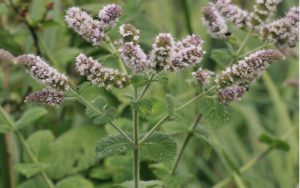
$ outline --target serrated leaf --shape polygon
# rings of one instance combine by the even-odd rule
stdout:
[[[28,178],[29,178],[35,175],[44,170],[48,167],[48,165],[44,163],[20,163],[15,165],[15,169],[20,173],[24,175]]]
[[[89,181],[81,176],[72,176],[74,177],[69,177],[62,180],[57,184],[55,188],[94,188],[93,184]]]
[[[176,143],[173,139],[173,138],[168,135],[157,132],[155,132],[144,141],[141,145],[141,156],[144,158],[148,160],[159,162],[164,161],[168,161],[173,160],[176,154]]]
[[[139,181],[139,187],[142,188],[153,188],[162,187],[163,185],[161,181],[157,180],[151,180],[149,181]],[[127,181],[117,186],[117,187],[124,188],[135,188],[134,183],[134,182],[132,179],[131,181]]]
[[[102,112],[103,108],[107,105],[107,102],[105,98],[103,97],[97,97],[95,100],[91,101],[91,103],[100,113],[104,113]],[[87,106],[86,109],[86,115],[91,118],[99,115],[94,109]]]
[[[170,115],[172,118],[175,114],[175,106],[180,104],[180,102],[177,98],[170,94],[166,94],[165,98],[166,100],[166,104],[168,115]]]
[[[96,116],[93,122],[96,124],[104,124],[114,120],[117,116],[117,112],[115,108],[106,105],[106,107],[105,105],[102,111],[102,115],[100,115]]]
[[[51,152],[54,139],[54,136],[51,131],[47,130],[42,130],[34,133],[27,139],[26,143],[32,152],[35,157],[36,157],[38,161],[42,161],[43,158],[47,157],[50,152]],[[26,152],[24,150],[24,161],[28,162],[32,162],[30,158]]]
[[[30,126],[34,122],[40,118],[47,113],[47,110],[45,108],[39,107],[34,107],[24,112],[20,119],[16,122],[15,127],[17,129],[21,129],[27,127],[25,126]]]
[[[132,149],[133,149],[133,144],[129,142],[121,135],[110,135],[112,136],[108,136],[100,140],[96,145],[96,157],[97,159],[101,159],[109,156],[119,154],[123,154],[127,152]]]

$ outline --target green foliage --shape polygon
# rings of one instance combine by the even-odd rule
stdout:
[[[15,165],[15,169],[20,173],[24,175],[28,178],[29,178],[39,173],[40,172],[45,170],[48,166],[47,164],[39,163],[20,163]]]
[[[123,154],[127,152],[132,149],[133,149],[133,147],[132,143],[128,142],[122,135],[110,135],[97,142],[96,147],[96,157],[97,159],[101,159],[112,155],[119,154]]]
[[[168,161],[173,160],[176,154],[176,143],[173,139],[173,138],[165,134],[159,133],[160,132],[155,132],[144,141],[141,145],[141,152],[142,158],[144,158],[148,160],[158,162],[164,161]]]
[[[279,149],[284,151],[288,151],[290,148],[288,143],[287,142],[280,139],[267,134],[262,134],[259,138],[260,141],[269,145],[274,148]]]
[[[151,180],[153,181],[140,181],[140,188],[154,188],[161,187],[163,185],[161,181],[155,180]],[[134,182],[132,181],[129,181],[125,182],[118,186],[116,187],[125,188],[134,188]]]
[[[71,176],[73,177],[69,177],[62,180],[57,184],[55,188],[94,188],[93,184],[91,182],[84,178],[80,176]]]
[[[23,113],[21,117],[16,123],[15,129],[21,129],[27,127],[25,126],[30,126],[34,122],[40,118],[48,112],[43,108],[39,107],[33,107]]]

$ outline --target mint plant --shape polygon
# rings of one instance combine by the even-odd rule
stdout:
[[[210,55],[205,50],[203,39],[195,33],[178,40],[170,33],[159,33],[155,36],[151,49],[145,49],[139,43],[141,31],[131,23],[118,23],[124,12],[121,6],[116,4],[110,4],[103,7],[95,17],[90,11],[77,7],[68,8],[65,13],[65,22],[70,29],[89,43],[95,48],[102,47],[110,53],[106,56],[117,57],[113,67],[106,63],[82,52],[74,57],[74,70],[81,76],[84,81],[77,82],[68,77],[68,73],[62,73],[52,66],[51,58],[47,60],[39,55],[29,54],[22,54],[15,57],[12,53],[4,49],[0,49],[0,59],[12,66],[22,67],[33,79],[43,85],[44,89],[30,93],[25,97],[24,102],[59,108],[68,108],[64,104],[75,100],[85,106],[86,116],[99,126],[109,124],[117,134],[109,134],[95,143],[95,158],[99,161],[114,155],[129,155],[132,160],[132,167],[127,166],[132,172],[132,179],[115,186],[124,187],[173,187],[172,181],[176,182],[176,171],[190,139],[197,134],[197,126],[206,113],[196,113],[194,121],[186,132],[184,138],[178,148],[172,135],[167,134],[159,129],[167,122],[181,117],[181,111],[193,103],[197,103],[199,99],[213,101],[213,105],[225,107],[240,100],[254,86],[252,86],[271,65],[287,58],[287,49],[295,47],[298,41],[299,13],[299,7],[291,8],[284,17],[276,20],[273,16],[280,1],[263,1],[257,0],[252,10],[244,10],[229,0],[219,0],[206,4],[202,9],[202,22],[211,37],[227,45],[230,58],[223,66],[221,71],[206,68],[201,63],[204,57]],[[24,113],[17,122],[1,107],[1,122],[0,131],[4,133],[13,132],[17,136],[29,158],[26,163],[17,165],[17,170],[29,178],[37,175],[41,176],[46,186],[50,188],[71,187],[73,182],[69,180],[56,184],[47,174],[47,165],[42,162],[25,139],[20,129],[28,126],[45,113],[41,108],[35,107]],[[191,87],[199,87],[199,93],[194,97],[182,102],[171,94],[166,93],[167,108],[159,121],[148,122],[143,113],[147,111],[151,116],[152,102],[145,97],[154,83],[166,84],[169,73],[177,75],[182,71],[190,71]],[[103,88],[107,92],[117,92],[129,106],[131,114],[131,128],[125,129],[115,120],[122,115],[119,110],[108,102],[102,95],[91,100],[85,97],[83,93],[93,87]],[[158,179],[151,181],[143,181],[140,176],[141,166],[141,160],[149,160],[161,165],[158,169],[163,171]],[[274,139],[266,136],[261,140],[270,145],[270,150],[286,148],[285,143],[280,139]],[[237,29],[247,33],[244,37],[244,41],[237,45],[233,38]],[[260,40],[261,45],[251,50],[245,50],[250,38],[254,38]],[[236,169],[235,173],[243,173],[255,164],[260,158],[256,158],[240,170]],[[231,181],[231,177],[215,185],[214,187],[224,187]],[[110,36],[111,30],[118,30],[119,34],[117,38]],[[240,180],[233,174],[236,184],[240,185]],[[8,5],[16,8],[12,1],[8,1]],[[226,154],[221,154],[225,159],[231,163]],[[142,127],[146,124],[151,125],[147,128]]]

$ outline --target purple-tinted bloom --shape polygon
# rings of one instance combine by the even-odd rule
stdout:
[[[226,22],[225,20],[215,8],[215,7],[210,4],[209,4],[202,9],[203,14],[202,21],[205,26],[208,30],[208,34],[212,36],[214,38],[224,38],[230,34],[227,27]]]
[[[67,90],[68,86],[68,82],[67,77],[63,74],[60,73],[55,69],[49,66],[44,60],[37,56],[31,54],[27,54],[25,55],[21,55],[16,58],[16,63],[20,65],[25,68],[27,72],[29,72],[31,76],[37,80],[37,81],[50,87],[57,90]]]
[[[120,51],[121,57],[126,66],[136,72],[142,72],[149,68],[150,67],[150,63],[147,56],[138,44],[134,44],[133,42],[126,42],[128,43],[124,43],[119,51]]]
[[[192,73],[192,76],[196,79],[199,84],[204,86],[208,85],[211,78],[211,74],[213,73],[207,70],[203,70],[202,68],[199,68],[197,71]]]
[[[99,87],[103,87],[109,90],[113,87],[120,88],[127,86],[129,82],[129,78],[123,73],[122,73],[115,69],[103,67],[100,63],[92,58],[87,56],[83,54],[81,54],[76,57],[76,69],[82,76],[86,76],[89,81],[94,85],[98,86]]]
[[[99,12],[98,16],[102,27],[105,29],[107,29],[111,28],[115,26],[119,19],[119,17],[121,17],[123,13],[123,9],[118,5],[114,4],[111,4],[104,6]]]
[[[284,59],[284,55],[280,52],[277,50],[260,50],[252,54],[235,64],[230,67],[229,67],[224,71],[219,74],[216,81],[219,87],[222,88],[233,85],[247,85],[259,78],[262,72],[267,69],[270,64],[280,60]]]
[[[15,58],[16,57],[9,52],[9,51],[2,49],[0,49],[0,61],[8,62],[13,63],[14,63]]]
[[[104,36],[104,30],[103,26],[100,21],[96,20],[93,19],[91,15],[90,15],[85,11],[77,7],[73,7],[68,9],[65,18],[65,20],[70,28],[71,28],[81,36],[87,41],[91,43],[95,46],[99,45],[102,43]]]
[[[137,28],[130,24],[124,24],[120,26],[119,31],[120,34],[122,38],[122,42],[124,43],[125,42],[130,42],[137,43],[139,39],[139,36],[140,32]]]
[[[220,102],[225,103],[235,101],[241,98],[247,91],[247,87],[243,86],[239,86],[233,85],[235,86],[230,86],[220,90],[218,94],[218,98]]]
[[[295,46],[298,41],[299,33],[299,7],[294,7],[289,10],[285,17],[278,20],[262,26],[259,32],[263,39],[267,40],[270,43],[274,44],[280,48],[293,47]]]
[[[172,60],[174,55],[174,50],[175,44],[174,39],[171,34],[167,33],[160,33],[160,34],[156,36],[155,41],[152,46],[152,49],[150,55],[151,66],[155,69],[159,71],[164,70],[162,71],[173,70]]]
[[[242,27],[246,25],[248,18],[248,12],[235,5],[232,4],[231,0],[217,0],[215,4],[214,5],[221,15],[225,17],[226,19],[230,21],[238,27]]]
[[[27,96],[26,95],[25,102],[28,103],[38,103],[50,106],[55,106],[60,105],[62,104],[64,100],[64,96],[62,92],[54,91],[55,90],[51,90],[45,89],[47,90],[44,90],[32,93]]]

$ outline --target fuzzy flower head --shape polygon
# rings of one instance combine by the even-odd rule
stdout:
[[[208,30],[208,34],[212,36],[214,38],[224,38],[230,34],[227,27],[226,22],[219,12],[215,10],[215,6],[214,8],[211,4],[207,6],[205,6],[202,10],[203,14],[202,21],[205,26]]]
[[[210,71],[201,69],[200,67],[197,71],[192,73],[192,76],[196,79],[199,84],[203,86],[207,86],[208,85],[211,78],[212,73]]]
[[[124,24],[120,26],[119,31],[120,34],[122,38],[122,42],[124,43],[125,42],[130,42],[137,43],[139,39],[140,32],[137,28],[130,24]]]
[[[263,39],[267,40],[270,43],[274,44],[280,48],[292,47],[296,46],[297,41],[298,43],[299,33],[299,7],[294,7],[289,10],[285,17],[278,20],[265,25],[261,27],[259,32]]]
[[[119,20],[119,17],[121,17],[123,13],[123,9],[118,5],[114,4],[111,4],[104,6],[99,12],[98,16],[101,24],[101,25],[104,29],[108,29],[114,27]]]
[[[26,95],[25,102],[28,103],[36,103],[43,104],[49,106],[57,106],[62,104],[64,100],[64,96],[62,92],[57,92],[59,91],[45,89],[45,90],[40,91],[32,93],[27,96]]]
[[[175,53],[172,62],[172,64],[175,70],[179,70],[187,68],[195,65],[201,61],[205,52],[203,51],[201,46],[203,42],[199,36],[195,35],[191,35],[186,37],[181,41],[177,42],[175,46]]]
[[[14,63],[15,59],[15,56],[10,53],[9,51],[2,49],[0,49],[0,61]]]
[[[85,11],[77,7],[73,7],[68,9],[66,13],[65,20],[70,28],[71,28],[82,37],[87,41],[91,43],[95,46],[99,45],[102,43],[104,36],[103,26],[101,24],[98,20],[94,20],[91,15],[90,15]]]
[[[231,1],[232,0],[217,0],[215,4],[214,5],[217,11],[228,20],[230,21],[238,27],[242,27],[246,25],[248,19],[248,15],[249,13],[237,6],[232,4]]]
[[[173,69],[172,63],[172,59],[174,55],[174,51],[175,43],[173,38],[171,34],[167,33],[160,33],[160,34],[156,36],[155,41],[152,46],[152,51],[150,52],[150,56],[151,66],[155,69],[159,71],[164,70],[162,71],[166,71],[172,69]]]
[[[277,50],[260,50],[239,61],[238,63],[230,67],[229,67],[224,71],[219,74],[216,81],[219,87],[222,88],[233,85],[247,85],[259,78],[259,77],[263,71],[267,69],[270,64],[280,60],[284,60],[284,55],[280,52]]]
[[[128,43],[124,43],[119,51],[122,59],[126,66],[133,70],[133,71],[138,73],[144,71],[150,67],[150,63],[147,56],[144,52],[139,45],[135,44],[132,42],[126,42]]]
[[[92,58],[87,56],[83,54],[81,54],[76,57],[76,69],[82,76],[86,76],[87,78],[92,84],[97,86],[106,88],[108,90],[114,87],[118,88],[122,88],[128,85],[129,83],[129,78],[123,73],[122,73],[115,69],[103,67],[100,63]]]
[[[27,54],[25,55],[21,55],[16,58],[16,63],[22,66],[26,71],[30,73],[30,75],[34,78],[39,82],[48,86],[54,89],[63,91],[68,89],[68,82],[67,77],[63,74],[60,73],[55,69],[49,66],[44,60],[37,56],[31,54]]]
[[[254,26],[254,27],[262,24],[272,18],[277,9],[278,4],[282,1],[280,0],[256,0],[256,4],[254,6],[254,10],[250,15],[250,26]]]
[[[233,85],[235,86],[230,86],[220,90],[218,94],[218,98],[220,102],[225,103],[226,103],[238,100],[246,93],[248,89],[244,86],[239,86]]]

